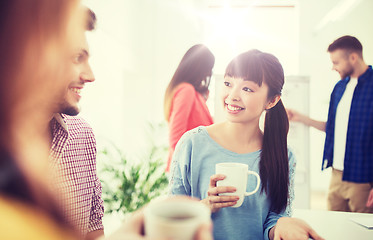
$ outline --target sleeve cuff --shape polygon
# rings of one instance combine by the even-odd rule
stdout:
[[[264,240],[270,240],[269,237],[269,231],[277,224],[274,224],[270,226],[265,229],[264,234]]]

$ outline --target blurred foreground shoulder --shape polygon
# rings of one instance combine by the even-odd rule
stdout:
[[[0,196],[0,210],[1,214],[0,221],[0,239],[24,240],[25,239],[50,240],[77,239],[71,231],[62,228],[51,218],[39,209],[22,202],[12,199],[6,197]]]

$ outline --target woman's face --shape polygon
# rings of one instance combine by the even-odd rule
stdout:
[[[257,85],[254,81],[245,80],[241,78],[234,78],[226,76],[223,83],[222,97],[224,109],[228,122],[229,121],[237,123],[247,123],[258,122],[261,115],[268,105],[269,103],[267,98],[268,94],[268,86],[263,82],[261,86]]]

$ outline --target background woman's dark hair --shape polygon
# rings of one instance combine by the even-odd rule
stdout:
[[[212,73],[212,69],[214,65],[215,59],[214,55],[212,53],[206,46],[201,44],[198,44],[193,46],[186,52],[178,66],[167,88],[165,93],[164,104],[164,109],[165,119],[168,121],[173,96],[175,88],[181,83],[186,82],[192,84],[195,90],[203,95],[208,91],[209,81],[207,81],[207,77],[211,77]]]
[[[265,191],[268,195],[271,201],[271,210],[278,213],[284,210],[287,206],[289,182],[289,165],[287,145],[287,135],[289,127],[289,123],[286,111],[280,98],[278,103],[266,112],[263,142],[261,154],[260,167],[260,173],[262,184],[261,192]],[[264,81],[268,86],[268,100],[272,100],[276,96],[280,96],[284,82],[284,74],[282,66],[276,57],[271,54],[262,52],[258,50],[251,50],[239,55],[230,62],[226,69],[225,75],[231,77],[242,78],[245,80],[252,81],[261,86]]]

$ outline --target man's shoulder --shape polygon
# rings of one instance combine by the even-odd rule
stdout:
[[[368,85],[371,86],[373,85],[373,70],[371,65],[370,64],[366,72],[366,79],[369,81],[366,81],[370,84]]]

